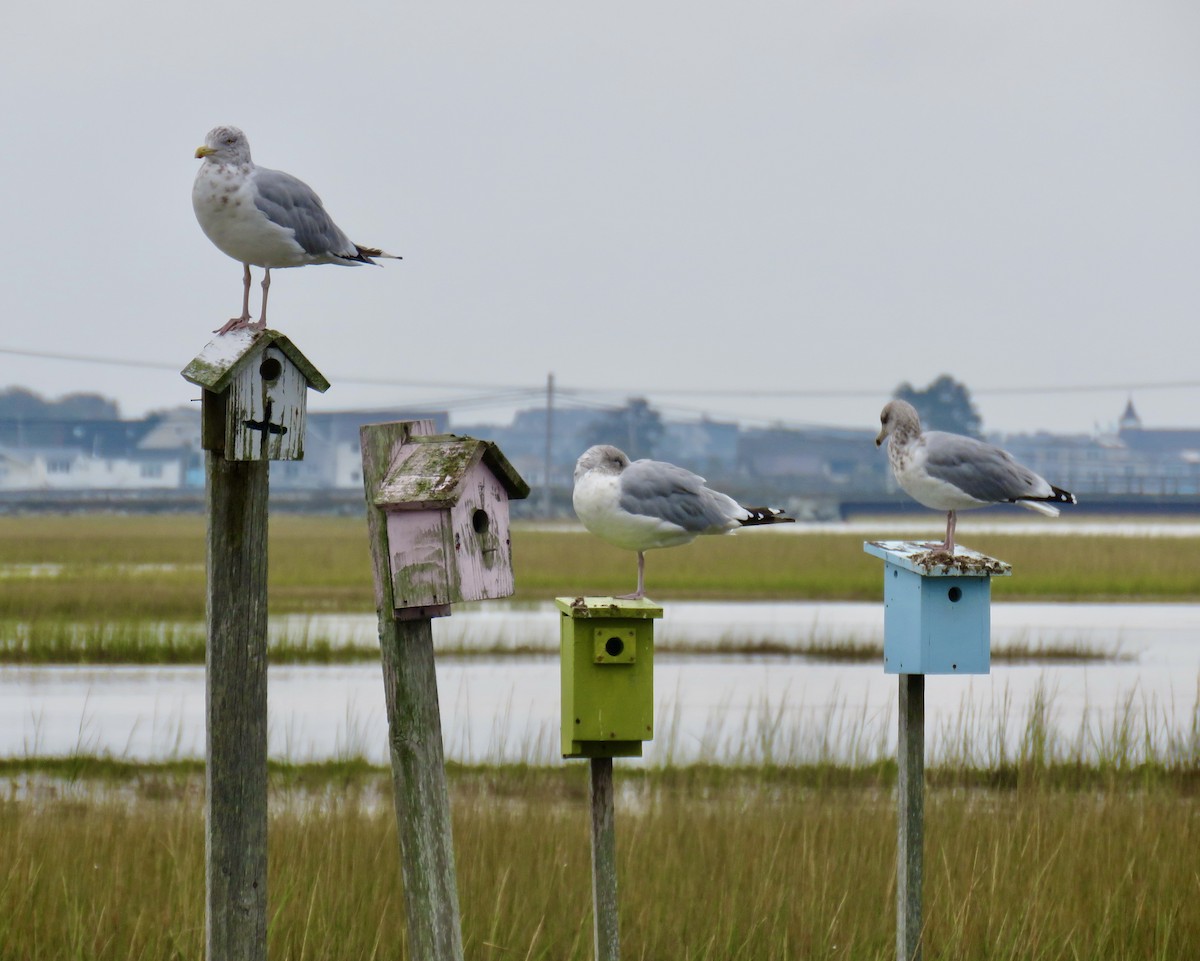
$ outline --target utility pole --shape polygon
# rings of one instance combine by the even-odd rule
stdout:
[[[552,500],[551,479],[553,446],[552,442],[553,434],[554,390],[555,383],[552,371],[547,377],[546,398],[544,469],[544,479],[542,495],[542,513],[546,518],[550,518],[552,513]]]

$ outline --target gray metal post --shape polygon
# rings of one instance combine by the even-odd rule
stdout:
[[[594,956],[597,961],[619,961],[619,942],[613,778],[613,761],[611,757],[590,758],[590,794],[592,822],[591,845],[591,858],[593,874]]]
[[[268,461],[227,461],[221,453],[208,451],[206,463],[207,526],[206,783],[206,957],[226,961],[266,961],[267,857],[267,530]]]
[[[897,961],[920,961],[921,953],[923,853],[924,747],[924,694],[925,676],[921,674],[899,674],[898,790],[897,917]]]

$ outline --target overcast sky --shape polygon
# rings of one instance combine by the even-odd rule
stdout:
[[[1200,5],[1193,0],[908,2],[464,3],[154,2],[68,0],[10,5],[0,46],[6,122],[0,174],[4,205],[0,387],[24,385],[50,396],[93,390],[118,398],[125,417],[184,403],[196,393],[177,373],[240,307],[241,268],[203,237],[189,203],[196,148],[215,124],[240,125],[258,162],[308,181],[352,240],[404,255],[380,268],[309,267],[274,272],[269,317],[334,384],[313,409],[395,405],[450,406],[458,423],[506,418],[554,373],[561,388],[592,404],[644,393],[672,414],[874,427],[882,404],[901,380],[921,386],[945,372],[967,383],[989,430],[1087,431],[1114,423],[1130,392],[1148,426],[1200,426]],[[13,351],[125,360],[143,367],[25,357]],[[1107,391],[1039,392],[1111,384]]]

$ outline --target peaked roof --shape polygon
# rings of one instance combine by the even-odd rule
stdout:
[[[257,330],[242,328],[214,338],[180,373],[186,380],[214,392],[223,391],[239,371],[269,346],[279,350],[301,371],[309,387],[320,392],[327,390],[331,384],[285,335],[270,329]]]
[[[1122,429],[1136,429],[1141,427],[1141,420],[1134,407],[1131,396],[1127,401],[1127,405],[1118,423]]]
[[[493,442],[449,434],[412,436],[401,448],[374,501],[377,506],[447,507],[457,502],[465,491],[467,475],[474,466],[482,461],[502,484],[511,499],[522,499],[528,496],[530,488]]]

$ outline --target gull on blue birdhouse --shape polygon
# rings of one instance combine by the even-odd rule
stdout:
[[[202,448],[220,452],[229,461],[276,460],[302,460],[308,388],[323,392],[331,385],[286,336],[272,330],[241,329],[214,338],[181,373],[185,379],[203,388]]]
[[[990,672],[990,578],[1012,575],[1010,564],[959,546],[952,553],[913,542],[866,542],[863,550],[884,560],[884,672],[892,674],[986,674]]]
[[[493,442],[446,434],[412,436],[400,448],[373,502],[386,512],[388,547],[397,616],[448,616],[452,603],[510,596],[514,591],[508,501],[528,497],[529,487]]]

